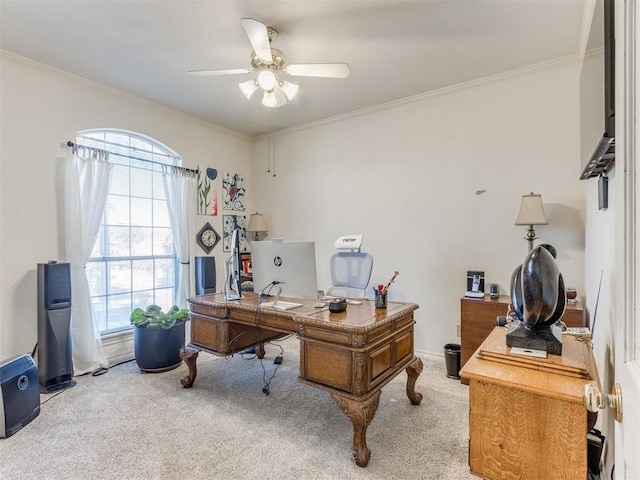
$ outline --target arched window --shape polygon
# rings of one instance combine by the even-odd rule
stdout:
[[[76,143],[109,151],[109,161],[114,164],[114,168],[104,213],[98,237],[86,268],[92,302],[100,332],[104,334],[130,328],[129,319],[131,311],[136,307],[145,308],[152,303],[166,309],[172,305],[177,281],[177,263],[169,217],[162,180],[162,164],[181,166],[182,158],[164,145],[153,139],[137,133],[114,129],[97,129],[78,132]]]

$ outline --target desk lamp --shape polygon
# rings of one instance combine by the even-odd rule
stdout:
[[[526,237],[524,237],[528,242],[528,251],[531,252],[533,248],[533,243],[537,238],[533,226],[536,225],[547,225],[548,223],[544,213],[542,202],[540,194],[535,194],[532,192],[527,195],[523,195],[519,214],[514,225],[528,225],[529,227]]]
[[[254,240],[259,242],[260,238],[260,233],[267,233],[268,229],[265,221],[262,214],[257,213],[251,214],[250,217],[247,228],[248,231],[256,233],[255,234]]]

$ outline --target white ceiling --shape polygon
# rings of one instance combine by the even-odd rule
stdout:
[[[587,42],[594,0],[430,0],[414,1],[392,0],[187,1],[97,0],[0,0],[0,48],[88,79],[153,101],[251,137],[359,110],[516,69],[574,55],[602,45],[602,30],[595,29]],[[243,17],[252,17],[280,31],[272,46],[285,52],[289,63],[348,63],[352,73],[347,79],[295,78],[300,87],[297,98],[280,109],[263,108],[259,94],[247,101],[237,86],[250,75],[191,77],[185,72],[195,69],[249,68],[251,48],[240,21]]]

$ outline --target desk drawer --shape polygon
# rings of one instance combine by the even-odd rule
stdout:
[[[403,329],[378,341],[369,348],[362,349],[301,337],[301,356],[300,375],[303,380],[322,386],[343,391],[358,396],[365,395],[384,384],[408,364],[414,355],[413,346],[413,323]]]
[[[398,365],[403,364],[413,358],[413,331],[412,329],[402,334],[394,336],[390,341],[368,355],[369,369],[368,367],[369,374],[368,378],[369,390],[373,388],[395,372]]]
[[[282,337],[283,334],[269,330],[262,329],[255,326],[244,325],[230,321],[226,319],[218,319],[191,313],[191,342],[193,345],[200,346],[217,353],[225,355],[246,349],[248,347],[274,339]]]

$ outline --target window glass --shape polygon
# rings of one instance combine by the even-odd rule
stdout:
[[[130,328],[129,319],[132,309],[139,307],[144,309],[151,304],[156,304],[166,310],[172,305],[177,281],[177,263],[162,177],[162,164],[181,166],[181,158],[167,147],[152,139],[136,133],[112,129],[79,131],[76,141],[79,144],[103,149],[109,151],[109,160],[114,166],[102,222],[86,268],[94,311],[101,333],[109,333]]]

